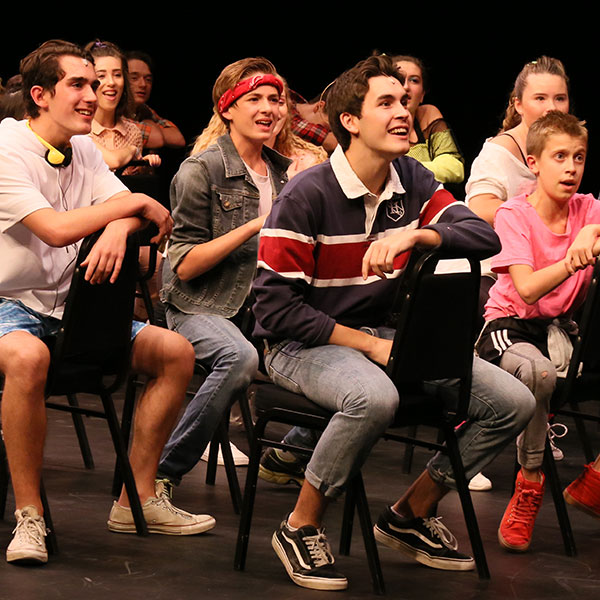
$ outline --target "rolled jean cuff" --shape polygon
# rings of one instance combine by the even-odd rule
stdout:
[[[328,484],[322,480],[314,473],[308,467],[305,471],[305,478],[309,483],[326,497],[332,499],[336,499],[342,495],[345,489],[339,487],[333,486]]]

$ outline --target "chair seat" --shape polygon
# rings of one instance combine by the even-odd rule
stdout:
[[[271,383],[261,383],[257,388],[255,399],[255,408],[257,416],[261,416],[266,412],[274,408],[309,414],[326,419],[332,418],[332,412],[311,401],[303,395],[294,393],[276,385]]]

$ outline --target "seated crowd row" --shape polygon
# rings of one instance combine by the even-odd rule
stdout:
[[[548,341],[549,326],[573,332],[573,314],[583,301],[600,244],[600,205],[594,197],[578,193],[586,159],[588,136],[585,126],[569,112],[568,81],[561,63],[546,56],[526,65],[517,79],[501,134],[487,141],[471,169],[466,203],[457,201],[444,185],[462,182],[465,162],[438,108],[423,104],[424,66],[414,57],[372,55],[340,75],[317,102],[309,103],[290,90],[269,59],[249,57],[226,66],[213,86],[214,115],[173,178],[170,191],[171,211],[144,194],[130,192],[113,171],[125,167],[130,175],[159,167],[160,157],[144,149],[186,144],[179,129],[147,106],[152,79],[151,59],[138,52],[127,57],[112,43],[97,41],[83,47],[51,39],[21,61],[23,119],[4,118],[0,127],[0,371],[4,374],[2,425],[16,503],[17,526],[6,553],[8,562],[46,562],[45,528],[40,497],[40,478],[46,429],[44,391],[50,353],[41,338],[58,332],[79,241],[94,231],[105,229],[85,262],[87,279],[94,283],[117,277],[128,235],[150,223],[157,225],[156,243],[166,242],[160,294],[169,328],[133,321],[131,367],[149,378],[138,404],[130,459],[149,532],[184,535],[201,533],[216,526],[213,516],[187,513],[171,504],[173,488],[197,464],[233,400],[249,386],[259,367],[258,342],[264,350],[264,369],[274,383],[305,396],[335,414],[322,435],[294,427],[284,440],[314,450],[309,461],[273,448],[261,460],[261,477],[276,482],[296,481],[302,486],[295,505],[273,534],[272,545],[291,579],[300,586],[319,589],[346,589],[348,581],[337,569],[322,526],[328,503],[339,496],[396,414],[400,392],[383,371],[392,350],[391,299],[412,248],[439,248],[483,260],[481,316],[484,326],[474,356],[469,418],[459,432],[459,446],[468,479],[478,474],[516,437],[521,471],[497,534],[507,550],[527,551],[545,485],[541,466],[548,425],[549,404],[559,367]],[[448,457],[437,453],[408,490],[381,514],[375,527],[375,539],[435,569],[472,570],[474,563],[432,511],[455,483]],[[567,502],[598,517],[600,513],[600,459],[564,490]],[[108,529],[117,532],[136,531],[125,489],[110,510]],[[197,359],[208,374],[176,422]],[[240,330],[237,318],[251,294],[255,321],[252,341]],[[126,117],[133,99],[137,120]],[[568,351],[569,337],[563,334],[561,351]]]

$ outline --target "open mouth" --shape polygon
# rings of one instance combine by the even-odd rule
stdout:
[[[388,134],[389,133],[396,136],[406,136],[409,134],[409,130],[408,126],[398,126],[388,130]]]
[[[94,113],[94,111],[90,109],[76,109],[76,112],[81,115],[85,117],[93,117]]]

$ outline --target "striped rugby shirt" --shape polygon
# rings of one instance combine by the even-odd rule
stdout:
[[[465,253],[480,259],[497,253],[500,248],[497,236],[491,228],[441,186],[429,170],[412,158],[402,157],[392,162],[386,187],[379,198],[371,195],[351,168],[339,146],[329,160],[299,174],[285,186],[275,202],[261,233],[258,258],[258,271],[253,287],[256,297],[254,311],[256,318],[255,335],[272,341],[291,339],[311,346],[326,344],[336,322],[349,327],[381,326],[389,316],[398,279],[408,259],[408,253],[399,254],[394,261],[394,272],[383,280],[372,273],[364,281],[361,273],[363,256],[372,241],[406,230],[425,227],[440,233],[442,249]]]

